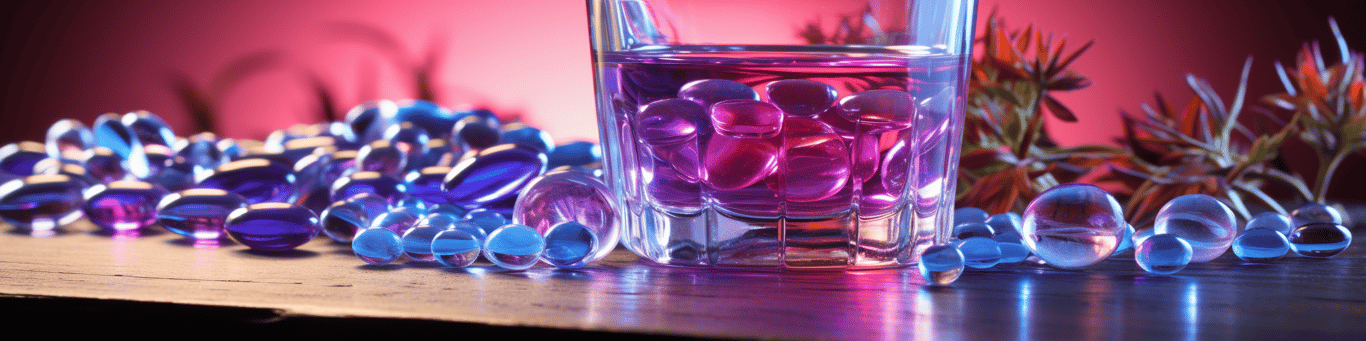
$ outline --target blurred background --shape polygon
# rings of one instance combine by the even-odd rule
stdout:
[[[146,109],[162,116],[180,136],[191,134],[195,126],[184,98],[198,98],[218,113],[215,123],[221,136],[262,139],[271,131],[299,123],[319,122],[328,111],[339,116],[359,102],[378,98],[400,99],[417,97],[416,73],[426,73],[437,102],[453,107],[488,107],[507,120],[519,118],[549,131],[558,141],[597,140],[585,4],[579,0],[553,0],[511,3],[505,1],[209,0],[187,1],[122,0],[118,1],[25,1],[0,3],[4,42],[0,52],[0,85],[5,93],[0,108],[0,141],[42,140],[48,125],[60,118],[77,118],[89,125],[98,114]],[[1331,64],[1338,54],[1326,19],[1335,16],[1354,50],[1366,49],[1366,0],[1220,0],[1080,1],[980,0],[978,25],[994,8],[1010,28],[1020,29],[1031,22],[1046,31],[1067,37],[1074,47],[1091,38],[1098,42],[1073,66],[1095,82],[1090,88],[1058,96],[1081,117],[1078,123],[1051,122],[1053,137],[1062,144],[1107,143],[1122,133],[1118,110],[1136,111],[1159,90],[1175,103],[1183,103],[1191,96],[1182,77],[1188,72],[1208,79],[1220,95],[1233,96],[1243,59],[1255,56],[1249,98],[1282,91],[1271,62],[1293,63],[1294,52],[1306,41],[1320,39]]]

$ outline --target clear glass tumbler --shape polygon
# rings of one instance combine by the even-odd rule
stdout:
[[[626,215],[621,243],[644,258],[670,265],[767,269],[860,269],[913,265],[925,248],[948,237],[952,209],[977,1],[779,0],[588,0],[599,126],[607,179]]]

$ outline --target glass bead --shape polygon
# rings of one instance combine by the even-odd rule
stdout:
[[[210,188],[223,190],[241,195],[251,204],[266,202],[285,202],[295,193],[295,178],[292,171],[292,167],[278,162],[265,159],[251,158],[228,163],[218,167],[198,181],[197,188]]]
[[[3,172],[18,176],[25,176],[34,175],[34,168],[35,164],[49,156],[44,145],[33,141],[20,141],[22,142],[11,143],[0,148],[0,172]]]
[[[218,189],[188,189],[164,196],[157,206],[157,223],[173,233],[198,240],[216,240],[222,237],[228,216],[234,211],[247,206],[246,199],[239,195]]]
[[[987,237],[972,237],[961,240],[957,245],[964,257],[964,262],[965,266],[974,268],[983,269],[990,268],[996,265],[1000,260],[1002,256],[1002,251],[997,242]]]
[[[379,100],[362,103],[349,110],[344,121],[357,136],[358,142],[365,144],[380,139],[384,131],[393,121],[398,112],[398,104],[388,100]]]
[[[779,108],[770,103],[745,99],[727,100],[713,104],[710,108],[710,119],[716,132],[728,136],[738,138],[767,138],[777,136],[782,129],[784,115]]]
[[[138,181],[118,181],[105,184],[97,185],[86,190],[84,210],[85,216],[93,223],[107,230],[136,230],[153,224],[157,218],[157,206],[162,197],[166,195],[165,190],[149,183]]]
[[[771,82],[765,88],[769,101],[776,105],[787,115],[802,116],[813,116],[827,110],[833,106],[838,98],[838,92],[831,86],[821,82],[799,79],[791,79]]]
[[[388,264],[398,260],[404,255],[406,245],[405,240],[391,230],[380,228],[373,228],[360,231],[351,242],[351,247],[355,255],[367,263],[379,265]]]
[[[447,196],[447,192],[442,189],[445,177],[450,173],[451,167],[439,166],[427,167],[409,172],[405,178],[406,193],[412,197],[420,199],[429,204],[449,204],[450,201]]]
[[[384,198],[390,205],[394,205],[408,196],[406,184],[396,178],[374,171],[360,171],[338,179],[331,185],[331,197],[333,201],[343,200],[361,193],[373,193]]]
[[[1291,227],[1299,227],[1311,223],[1318,222],[1336,224],[1342,224],[1343,220],[1342,215],[1338,210],[1328,205],[1317,203],[1309,203],[1295,209],[1291,214]]]
[[[457,120],[453,127],[451,134],[452,138],[452,144],[466,146],[472,150],[480,150],[500,144],[500,131],[501,123],[495,118],[490,118],[478,115],[468,115]]]
[[[83,198],[82,193],[84,186],[80,181],[65,175],[32,175],[26,177],[9,180],[0,186],[0,217],[24,231],[45,231],[72,223],[82,217]]]
[[[394,177],[401,177],[406,169],[407,165],[407,154],[393,144],[386,140],[377,140],[361,148],[358,152],[355,161],[355,165],[359,171],[374,171],[386,175]]]
[[[413,228],[421,216],[408,207],[396,207],[386,212],[375,216],[371,222],[369,228],[383,228],[391,230],[400,235],[406,233],[409,229]]]
[[[467,267],[476,261],[483,249],[484,237],[465,229],[450,229],[439,232],[433,239],[431,245],[431,252],[435,259],[442,264],[453,267]]]
[[[703,182],[720,191],[736,190],[752,186],[777,171],[779,165],[780,145],[769,139],[757,139],[735,138],[718,134],[711,137],[703,157]]]
[[[468,212],[463,218],[478,225],[481,230],[485,232],[485,234],[491,233],[498,228],[511,222],[501,214],[491,210],[485,209],[476,209]]]
[[[1135,231],[1132,225],[1126,223],[1126,228],[1123,235],[1120,239],[1120,243],[1114,252],[1111,256],[1117,255],[1124,252],[1128,251],[1134,247],[1133,238]]]
[[[170,151],[170,148],[176,140],[175,135],[166,123],[158,116],[147,111],[141,110],[127,113],[121,119],[124,126],[126,126],[145,148],[151,148],[154,146],[159,146],[166,151]]]
[[[604,241],[591,250],[584,263],[595,261],[604,257],[614,249],[621,233],[620,214],[615,198],[610,189],[601,180],[584,173],[570,171],[551,172],[535,179],[523,190],[514,207],[512,218],[514,223],[530,226],[540,233],[547,235],[552,227],[568,222],[575,222],[585,228],[596,237]]]
[[[910,127],[915,111],[914,101],[908,92],[901,90],[870,90],[847,96],[839,102],[838,107],[847,120],[857,122],[866,128],[868,133],[876,133],[904,129]]]
[[[949,284],[957,280],[963,272],[965,265],[965,258],[963,253],[954,245],[949,244],[945,245],[937,245],[931,246],[924,251],[917,266],[922,277],[926,279],[930,284],[945,285]]]
[[[1236,219],[1232,210],[1211,196],[1200,194],[1190,194],[1177,197],[1169,202],[1158,212],[1154,225],[1154,234],[1172,234],[1188,242],[1194,251],[1192,262],[1205,262],[1216,258],[1227,251],[1237,234]]]
[[[1064,269],[1076,269],[1091,266],[1109,257],[1117,247],[1127,225],[1123,220],[1121,207],[1114,197],[1097,186],[1073,183],[1057,186],[1043,192],[1030,203],[1023,214],[1021,235],[1026,246],[1030,248],[1031,252],[1052,266]]]
[[[851,170],[849,151],[842,139],[831,127],[814,119],[799,117],[792,117],[783,122],[783,169],[787,179],[782,190],[788,202],[815,202],[829,198],[840,192],[847,184]]]
[[[532,149],[511,144],[503,144],[480,151],[474,157],[460,161],[444,179],[443,188],[447,193],[450,203],[471,210],[514,198],[525,185],[545,171],[547,159],[544,154]]]
[[[953,223],[955,226],[969,223],[984,223],[992,216],[985,211],[979,208],[973,207],[964,207],[955,209]]]
[[[549,154],[553,152],[555,145],[553,139],[549,133],[531,126],[518,122],[503,127],[502,135],[500,139],[501,143],[511,143],[535,149],[543,153]]]
[[[758,101],[760,98],[757,92],[747,85],[735,81],[720,79],[703,79],[690,82],[682,86],[678,92],[677,97],[695,102],[707,108],[711,108],[716,103],[727,100],[744,99]]]
[[[268,252],[277,252],[293,250],[316,237],[320,230],[317,215],[306,207],[285,203],[269,202],[254,204],[235,210],[229,215],[225,228],[226,232],[233,240],[254,250]]]
[[[93,132],[77,119],[61,119],[54,123],[47,131],[45,143],[46,152],[50,157],[68,162],[79,162],[83,157],[84,151],[96,146]]]
[[[1031,253],[1029,249],[1023,244],[1019,234],[1002,234],[991,238],[997,242],[1001,253],[1000,264],[1014,264],[1024,261]]]
[[[540,233],[528,226],[516,224],[509,224],[498,228],[491,233],[485,243],[483,250],[483,256],[497,266],[512,270],[524,270],[533,266],[545,248],[545,242]]]
[[[603,153],[601,147],[595,143],[583,141],[577,141],[557,146],[554,151],[548,155],[548,167],[552,168],[562,166],[579,166],[601,162]]]
[[[1235,255],[1244,261],[1262,263],[1274,261],[1284,256],[1291,248],[1290,243],[1284,234],[1272,228],[1257,228],[1244,231],[1232,242],[1232,249]]]
[[[1351,242],[1352,234],[1346,227],[1337,224],[1321,222],[1312,222],[1296,228],[1287,238],[1293,251],[1305,257],[1318,258],[1327,258],[1332,257],[1348,248]]]
[[[595,260],[593,255],[598,246],[599,240],[596,234],[585,225],[572,221],[568,221],[554,225],[546,232],[544,237],[545,249],[540,258],[547,263],[556,267],[571,269],[580,268]]]
[[[1278,231],[1284,235],[1290,233],[1295,226],[1291,226],[1291,221],[1288,216],[1275,212],[1263,212],[1258,214],[1248,221],[1244,228],[1245,231],[1261,228],[1267,228]]]
[[[432,139],[445,139],[452,129],[458,116],[448,108],[429,101],[418,99],[402,100],[397,102],[398,109],[394,117],[396,121],[410,123],[425,130]]]
[[[699,136],[708,135],[708,122],[707,108],[692,101],[683,99],[671,98],[653,102],[642,107],[637,115],[636,135],[643,143],[653,146],[669,146],[695,140]]]
[[[974,237],[979,237],[992,238],[996,235],[994,229],[985,223],[966,223],[955,226],[953,230],[954,239],[963,240]]]
[[[1157,234],[1146,239],[1135,247],[1135,261],[1146,272],[1159,275],[1169,275],[1179,271],[1192,262],[1194,252],[1192,246],[1183,239],[1171,234]]]
[[[336,241],[346,243],[351,242],[356,234],[362,230],[369,227],[373,219],[389,211],[389,206],[383,198],[370,193],[364,193],[347,199],[335,202],[322,212],[319,217],[322,230],[328,237]]]
[[[417,225],[406,231],[402,236],[403,253],[413,260],[418,261],[434,261],[437,259],[432,252],[434,239],[436,235],[444,231],[445,229],[428,225]]]

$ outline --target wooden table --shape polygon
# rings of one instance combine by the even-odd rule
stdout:
[[[574,272],[539,266],[527,271],[504,271],[481,262],[464,270],[414,262],[370,267],[351,254],[350,247],[321,238],[283,255],[257,254],[230,242],[216,248],[193,247],[171,233],[147,233],[135,238],[91,234],[89,226],[76,226],[59,235],[37,239],[4,227],[10,233],[0,233],[0,311],[12,322],[51,320],[51,315],[104,315],[116,321],[145,319],[120,315],[134,311],[210,325],[289,326],[291,322],[308,321],[308,326],[403,325],[503,333],[529,332],[629,336],[639,333],[687,337],[805,339],[1115,339],[1224,339],[1366,337],[1366,256],[1357,249],[1328,260],[1289,257],[1271,265],[1242,264],[1230,253],[1212,262],[1193,265],[1171,277],[1147,276],[1128,259],[1112,259],[1084,271],[1066,271],[1033,264],[1003,265],[987,270],[970,270],[949,287],[928,287],[913,269],[836,273],[760,273],[699,270],[650,265],[621,248],[601,263]]]

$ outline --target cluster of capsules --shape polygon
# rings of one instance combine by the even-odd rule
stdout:
[[[1216,198],[1202,194],[1184,195],[1171,200],[1157,214],[1152,227],[1136,232],[1133,226],[1125,221],[1119,203],[1103,189],[1088,184],[1066,184],[1044,191],[1029,204],[1023,214],[1009,213],[990,215],[982,209],[970,207],[960,208],[954,212],[954,228],[949,243],[928,248],[922,256],[919,269],[923,277],[932,283],[947,284],[956,280],[966,267],[984,269],[998,265],[1033,261],[1064,269],[1081,269],[1130,251],[1136,264],[1148,273],[1158,275],[1174,274],[1193,262],[1205,262],[1215,259],[1231,249],[1244,262],[1264,263],[1275,261],[1292,252],[1305,257],[1329,258],[1345,250],[1351,243],[1351,233],[1343,224],[1343,215],[1330,206],[1312,202],[1297,208],[1288,216],[1275,212],[1264,212],[1253,217],[1240,229],[1233,211]]]
[[[614,200],[601,179],[601,149],[593,143],[580,141],[556,145],[548,133],[520,122],[504,124],[489,110],[451,110],[426,100],[391,101],[383,100],[364,103],[349,111],[344,121],[295,126],[272,133],[265,141],[220,138],[209,132],[178,138],[160,117],[144,111],[99,116],[90,128],[73,119],[62,119],[50,127],[45,143],[23,141],[0,147],[0,218],[34,236],[52,235],[83,217],[112,236],[136,235],[150,226],[159,226],[193,240],[195,245],[217,245],[223,237],[260,252],[291,251],[322,233],[340,242],[371,239],[375,229],[397,234],[410,258],[466,265],[475,258],[448,242],[463,238],[496,265],[522,270],[541,258],[556,266],[577,267],[604,257],[619,236]],[[358,256],[372,263],[389,257],[372,257],[364,247],[355,246]],[[427,246],[425,252],[414,247],[418,242]],[[459,237],[447,230],[469,233]]]

